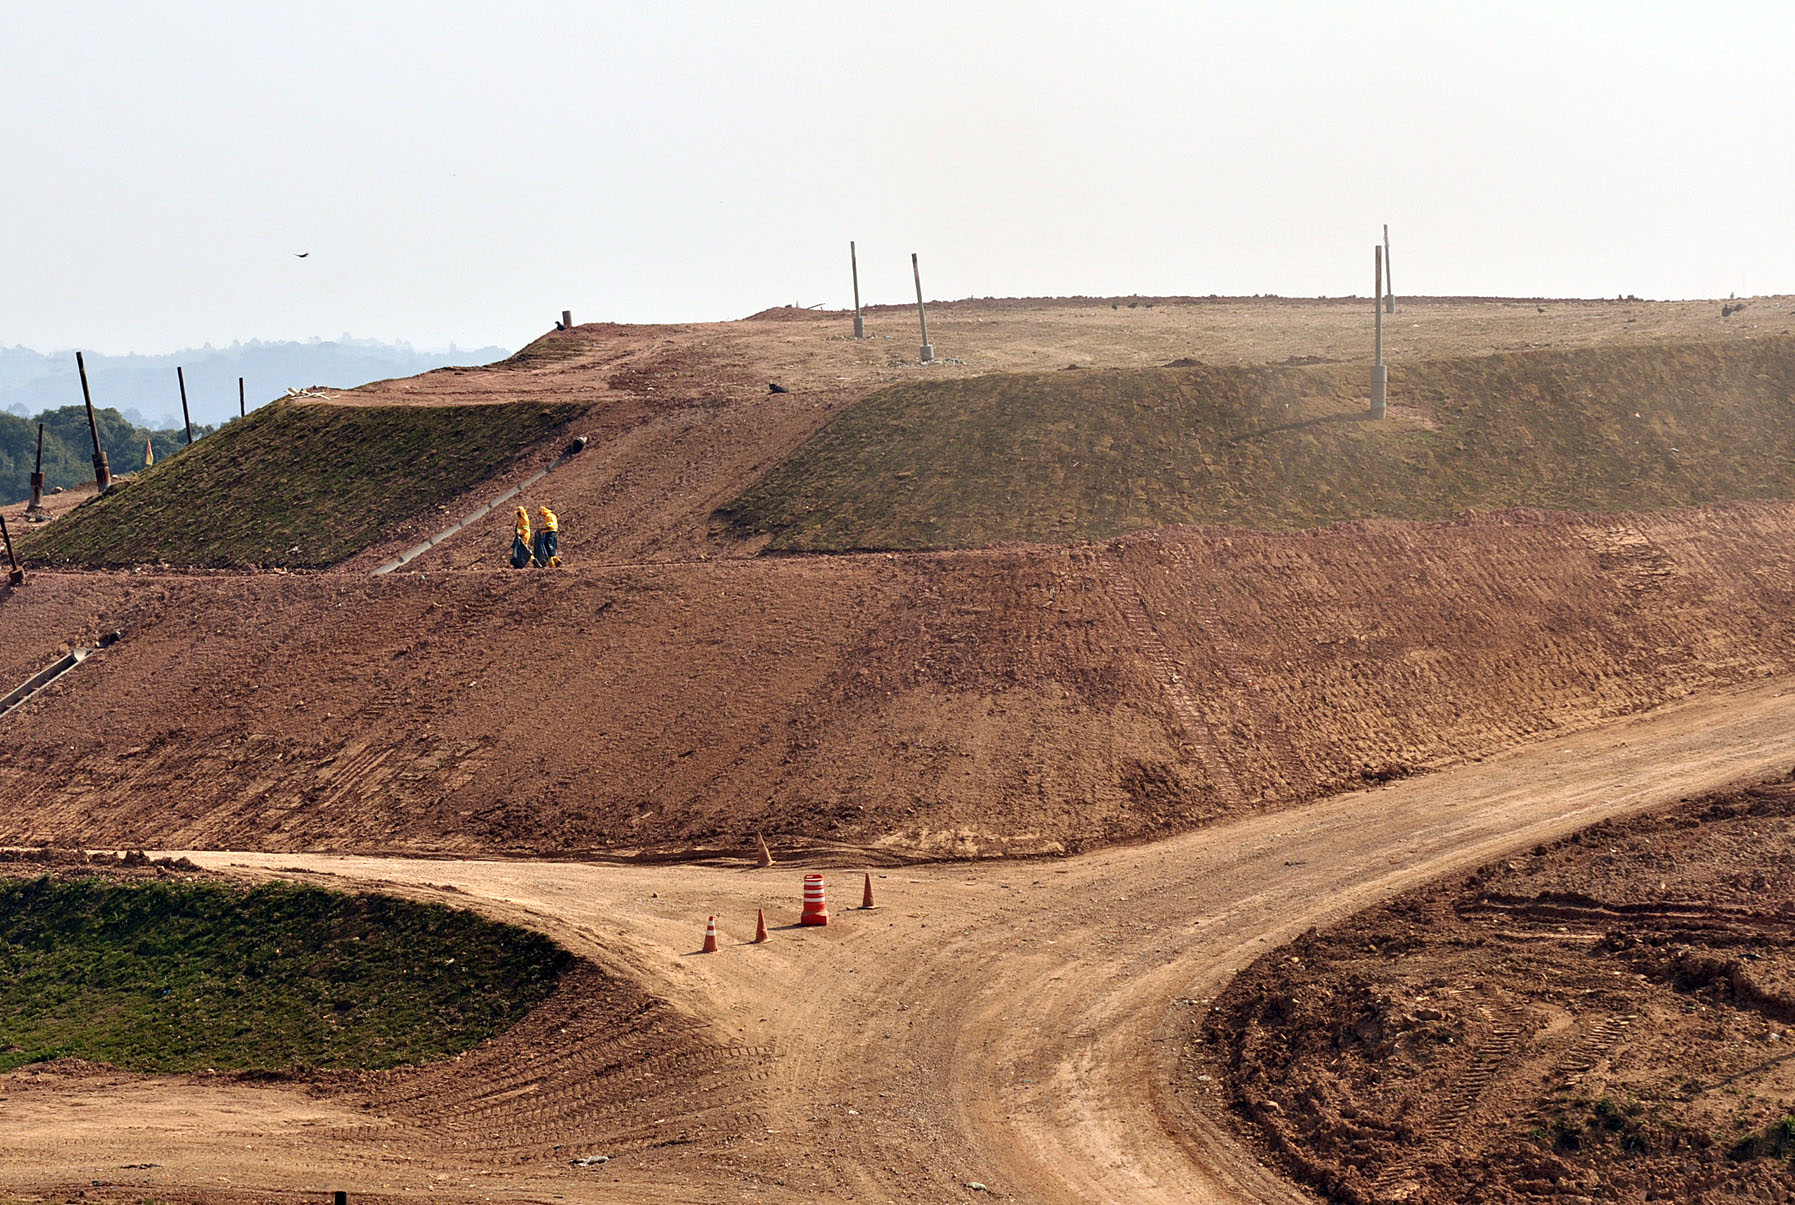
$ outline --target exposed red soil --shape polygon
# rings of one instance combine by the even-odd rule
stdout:
[[[1306,1199],[1230,1130],[1178,1060],[1203,1000],[1266,948],[1418,883],[1634,808],[1789,763],[1789,704],[1763,676],[1795,673],[1795,506],[1765,503],[1643,515],[1498,514],[1441,524],[1370,523],[1286,536],[1204,529],[1144,534],[1094,548],[1004,548],[959,554],[758,560],[708,528],[711,508],[847,403],[905,375],[1137,364],[1369,358],[1365,306],[1269,301],[1238,306],[956,303],[930,322],[941,364],[920,368],[901,309],[856,344],[838,314],[671,328],[576,327],[495,366],[371,386],[338,401],[586,400],[595,447],[544,481],[539,497],[562,512],[572,568],[553,575],[484,570],[502,519],[381,580],[365,571],[433,528],[428,515],[342,569],[322,574],[41,573],[0,600],[0,688],[115,627],[126,635],[0,723],[0,843],[256,849],[232,860],[468,904],[548,931],[603,969],[520,1030],[460,1062],[369,1080],[256,1082],[47,1066],[0,1081],[0,1180],[10,1192],[178,1201],[283,1200],[341,1185],[364,1199],[942,1200],[986,1187],[1012,1199],[1242,1202]],[[809,858],[863,864],[1138,843],[1057,862],[893,869],[880,884],[886,911],[745,948],[755,906],[790,904],[791,882],[718,867],[340,860],[318,850],[584,855],[738,850],[757,829],[813,843]],[[1786,302],[1720,320],[1717,303],[1411,303],[1387,332],[1394,357],[1745,336],[1784,330]],[[693,959],[704,914],[727,909],[725,954]],[[577,1169],[569,1160],[602,1147],[627,1157]]]
[[[15,1193],[232,1201],[281,1190],[476,1200],[940,1202],[976,1192],[1025,1201],[1288,1205],[1312,1199],[1230,1134],[1227,1114],[1200,1092],[1174,1092],[1186,1037],[1229,977],[1269,948],[1419,884],[1549,842],[1588,824],[1795,764],[1795,698],[1784,680],[1694,700],[1464,766],[1280,812],[1234,819],[1171,839],[1043,863],[1008,861],[873,870],[879,909],[855,910],[861,875],[828,874],[831,925],[797,929],[799,871],[783,864],[621,866],[602,863],[361,858],[295,853],[191,853],[192,860],[227,874],[292,876],[349,890],[379,890],[468,907],[542,930],[600,967],[607,980],[558,999],[546,1023],[436,1068],[357,1079],[120,1076],[91,1068],[46,1067],[0,1077],[7,1141],[0,1144],[0,1181]],[[697,954],[706,915],[719,916],[721,952]],[[749,945],[757,907],[766,910],[774,940]],[[574,1166],[568,1135],[609,1162]],[[640,1016],[625,1007],[638,991],[663,1003]]]
[[[1705,690],[1795,668],[1795,506],[1750,504],[1639,516],[1501,515],[1433,526],[1374,522],[1287,536],[1207,529],[1160,533],[1096,547],[586,568],[550,574],[267,575],[41,574],[5,604],[18,635],[0,650],[0,670],[17,681],[69,645],[119,627],[126,635],[10,716],[0,775],[0,842],[536,853],[740,847],[757,829],[879,849],[895,857],[1055,852],[1151,836],[1481,756],[1557,729],[1580,727]]]
[[[1795,932],[1795,781],[1680,804],[1646,818],[1608,822],[1509,860],[1416,892],[1268,955],[1234,981],[1204,1026],[1205,1048],[1198,1055],[1291,1171],[1342,1201],[1519,1202],[1563,1199],[1785,1201],[1794,1193],[1795,1039]]]

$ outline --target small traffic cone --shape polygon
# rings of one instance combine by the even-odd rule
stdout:
[[[763,868],[771,866],[774,861],[763,835],[757,832],[756,836],[757,850],[757,866]]]
[[[768,941],[769,937],[763,910],[757,910],[757,928],[753,943],[758,944]]]
[[[718,952],[719,947],[715,916],[711,916],[708,922],[701,952],[710,953]]]
[[[870,876],[870,871],[865,876],[861,909],[870,910],[875,908],[873,892]]]

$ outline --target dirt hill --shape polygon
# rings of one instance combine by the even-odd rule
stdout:
[[[1053,851],[1145,837],[1480,755],[1534,737],[1790,666],[1790,504],[1769,502],[1590,517],[1527,511],[1442,523],[1381,520],[1279,535],[1216,527],[1142,533],[1106,544],[819,558],[744,558],[760,546],[713,527],[711,512],[890,376],[919,372],[890,341],[847,339],[830,317],[670,328],[588,326],[547,336],[502,364],[390,382],[237,425],[305,422],[266,453],[295,457],[315,507],[336,505],[323,466],[347,443],[381,449],[364,476],[389,491],[354,502],[310,544],[216,527],[277,498],[267,466],[251,476],[207,464],[207,440],[166,467],[212,475],[175,491],[147,476],[115,499],[227,498],[188,559],[270,548],[315,564],[367,547],[321,574],[44,573],[34,557],[108,514],[102,500],[30,537],[31,584],[5,596],[0,682],[18,683],[67,649],[117,628],[125,637],[6,718],[0,769],[0,841],[544,852],[736,849],[752,832],[877,848],[893,858]],[[1749,494],[1749,470],[1786,437],[1773,420],[1788,341],[1745,338],[1705,308],[1584,303],[1542,316],[1534,305],[1415,306],[1414,347],[1486,353],[1524,327],[1572,345],[1643,329],[1656,349],[1462,357],[1413,367],[1405,388],[1432,412],[1390,421],[1391,448],[1432,449],[1433,465],[1480,463],[1634,498],[1660,505],[1700,495],[1664,449],[1688,428],[1711,463],[1721,436],[1696,400],[1668,396],[1637,421],[1621,402],[1694,365],[1738,387],[1737,473],[1719,485]],[[1062,360],[1079,339],[1103,336],[1117,370],[1040,374],[1072,398],[1092,380],[1259,382],[1233,395],[1234,422],[1264,422],[1270,401],[1351,377],[1337,366],[1121,371],[1197,336],[1268,354],[1342,337],[1346,308],[1277,303],[1238,312],[1195,305],[1140,310],[955,307],[942,328],[1007,371]],[[425,503],[404,447],[380,441],[489,421],[523,423],[507,450],[558,415],[575,405],[594,444],[536,488],[563,517],[568,569],[552,576],[499,570],[506,516],[494,516],[386,578],[368,579],[372,566],[517,476],[509,468],[450,497],[447,476],[432,474]],[[1578,443],[1559,439],[1527,390],[1590,420]],[[1279,437],[1326,440],[1344,457],[1369,424],[1324,423]],[[1143,462],[1175,442],[1177,414],[1149,418]],[[1606,449],[1615,463],[1580,482],[1565,468],[1586,445]],[[950,389],[983,390],[970,367],[939,365]],[[1366,449],[1350,463],[1426,476]],[[363,520],[412,514],[371,544]],[[1474,404],[1468,390],[1512,379],[1512,393]],[[1710,348],[1671,342],[1706,324],[1720,333]],[[166,512],[151,535],[166,540],[189,516]],[[1606,402],[1579,396],[1597,378],[1616,394]],[[1318,472],[1292,455],[1252,462]]]
[[[1013,1200],[1289,1200],[1299,1192],[1237,1144],[1200,1094],[1177,1090],[1182,1045],[1234,969],[1300,932],[1437,876],[1554,840],[1575,826],[1789,764],[1787,676],[1795,671],[1795,501],[1670,504],[1592,515],[1519,508],[1431,522],[1392,518],[1273,532],[1216,526],[1159,528],[1105,542],[772,558],[711,516],[848,407],[903,381],[1143,370],[1196,359],[1230,380],[1362,378],[1369,313],[1348,303],[1157,303],[956,303],[930,324],[941,362],[919,366],[903,315],[874,313],[860,342],[839,314],[656,328],[593,325],[545,337],[502,364],[371,386],[330,403],[342,407],[579,406],[592,447],[531,489],[562,513],[571,567],[557,573],[498,570],[502,515],[381,578],[371,568],[538,462],[526,459],[427,505],[323,571],[43,570],[0,594],[0,687],[117,628],[124,635],[0,721],[0,842],[246,848],[209,864],[448,899],[548,932],[605,970],[572,978],[523,1026],[461,1060],[361,1082],[137,1079],[80,1064],[9,1074],[5,1178],[28,1196],[260,1200],[334,1181],[396,1201],[407,1191],[473,1201],[497,1185],[533,1197],[945,1200],[977,1183]],[[1512,351],[1532,388],[1600,418],[1586,438],[1615,458],[1612,489],[1689,489],[1659,430],[1629,446],[1625,414],[1578,399],[1539,352],[1716,344],[1720,359],[1780,329],[1788,302],[1753,299],[1744,314],[1709,303],[1405,303],[1388,333],[1398,365],[1462,361],[1493,381]],[[1504,993],[1578,963],[1550,913],[1500,908],[1550,885],[1528,868],[1492,883],[1499,907],[1482,917],[1395,916],[1398,953],[1440,936],[1455,990]],[[853,865],[1111,846],[1092,859],[875,871],[880,909],[849,909],[860,877],[830,876],[836,923],[749,944],[751,918],[796,910],[797,862]],[[1498,415],[1534,440],[1479,452],[1531,483],[1568,456],[1518,391]],[[615,866],[612,857],[744,853],[755,829],[773,838],[782,866]],[[569,861],[337,859],[298,850],[534,854]],[[1782,835],[1773,825],[1736,840],[1708,865],[1764,869]],[[1428,415],[1396,415],[1436,443],[1467,397],[1442,387]],[[1599,1098],[1562,1110],[1565,1131],[1607,1139]],[[1607,1034],[1593,1006],[1567,1030],[1579,1059]],[[1737,450],[1740,465],[1783,434],[1761,413]],[[1534,945],[1485,962],[1466,944],[1517,933]],[[1472,1073],[1490,1066],[1477,1013],[1463,1016]],[[708,915],[722,914],[723,952],[694,955]],[[1393,781],[1539,740],[1537,747],[1410,781]],[[1659,852],[1617,845],[1603,876]],[[1657,904],[1648,880],[1601,901]],[[1469,1113],[1452,1087],[1431,1099],[1448,1118]],[[1684,705],[1609,727],[1603,721],[1689,697]],[[1436,1160],[1439,1184],[1484,1165]],[[1591,1187],[1583,1166],[1551,1187]]]
[[[849,409],[720,512],[744,538],[765,535],[776,551],[976,547],[1009,540],[1080,542],[1173,523],[1212,523],[1282,530],[1358,518],[1440,519],[1466,510],[1528,506],[1609,511],[1795,495],[1795,338],[1721,344],[1544,351],[1400,364],[1391,371],[1389,416],[1370,421],[1363,368],[1199,366],[1007,375],[893,386]]]
[[[896,857],[1054,851],[1146,836],[1429,768],[1795,665],[1795,506],[1767,503],[1596,519],[1531,512],[1427,526],[1386,521],[1284,535],[1210,529],[1170,532],[1091,547],[416,576],[40,575],[4,603],[20,634],[0,651],[0,671],[16,681],[63,648],[118,626],[126,636],[6,718],[8,750],[0,765],[0,843],[79,841],[174,846],[563,852],[740,848],[755,830],[881,848]]]

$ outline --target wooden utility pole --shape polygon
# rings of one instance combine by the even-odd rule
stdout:
[[[38,429],[35,467],[29,479],[30,500],[25,513],[31,514],[41,510],[44,490],[44,477],[42,469],[42,459],[45,425],[39,422]]]
[[[855,244],[851,239],[850,246],[851,269],[853,282],[854,310],[853,335],[857,339],[865,338],[864,324],[858,287],[857,256]]]
[[[924,308],[917,254],[913,253],[912,258],[918,308],[921,327],[922,344],[919,358],[922,363],[931,363],[934,357],[932,345],[929,340],[926,323],[926,312]]]
[[[1384,223],[1383,230],[1383,258],[1385,287],[1386,291],[1384,304],[1385,312],[1393,314],[1395,305],[1393,289],[1393,277],[1390,261],[1390,247],[1388,225]]]
[[[183,412],[186,436],[186,443],[189,447],[193,442],[193,432],[184,380],[184,373],[181,367],[177,365],[177,376]]]
[[[246,406],[245,397],[244,378],[240,376],[239,383],[240,417],[246,417]]]
[[[76,357],[94,451],[93,461],[97,491],[103,493],[110,488],[111,480],[109,465],[106,454],[102,449],[82,353],[77,350]]]

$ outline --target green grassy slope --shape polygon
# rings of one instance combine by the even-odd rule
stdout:
[[[23,553],[37,563],[113,565],[160,561],[207,567],[243,566],[320,567],[335,563],[370,545],[394,524],[470,487],[499,469],[531,443],[581,413],[580,405],[483,405],[444,407],[361,407],[304,405],[279,401],[221,430],[22,541]]]
[[[246,891],[214,884],[161,882],[122,885],[94,879],[58,880],[0,880],[0,1071],[58,1056],[82,1057],[144,1072],[197,1069],[380,1068],[430,1061],[465,1050],[505,1030],[546,997],[573,957],[543,937],[466,912],[379,896],[351,896],[279,883]]]
[[[1528,506],[1588,510],[1649,508],[1736,499],[1795,497],[1795,338],[1712,345],[1537,352],[1392,366],[1389,418],[1366,420],[1367,373],[1363,366],[1062,371],[900,385],[853,407],[718,513],[742,536],[770,535],[772,551],[969,547],[1009,540],[1076,543],[1174,522],[1291,529],[1366,517],[1447,518],[1468,509]]]

